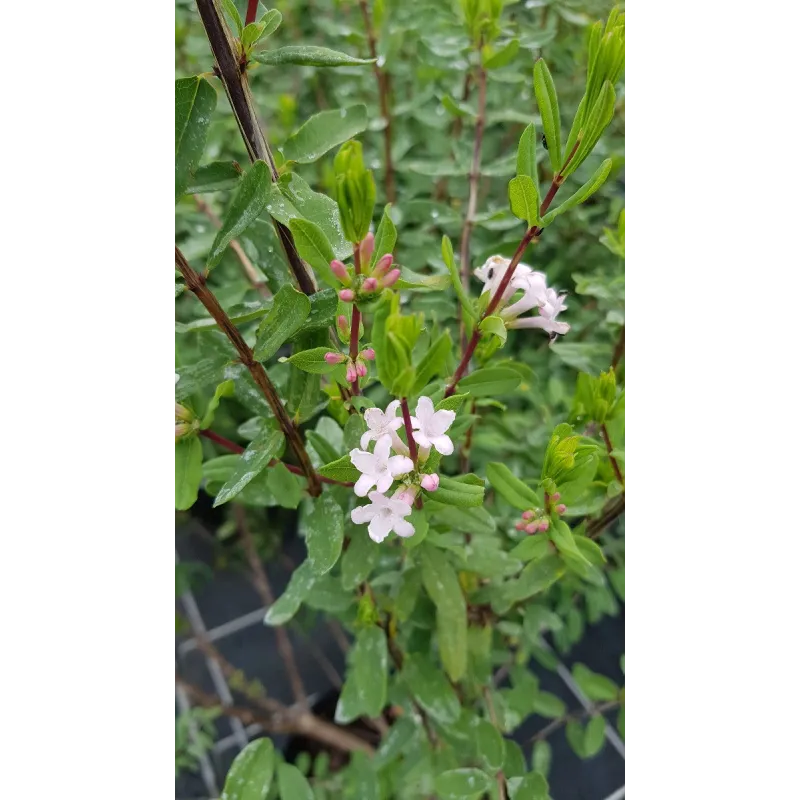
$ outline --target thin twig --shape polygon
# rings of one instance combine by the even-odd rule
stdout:
[[[624,354],[625,344],[625,325],[623,324],[620,331],[620,335],[614,350],[611,365],[612,369],[616,369]]]
[[[385,126],[383,130],[384,144],[385,178],[385,189],[388,202],[394,203],[396,199],[395,179],[391,153],[392,145],[392,121],[389,106],[390,85],[389,76],[379,65],[377,52],[376,39],[366,0],[359,0],[369,46],[370,56],[373,60],[373,68],[376,78],[378,89],[381,114],[385,122]]]
[[[595,539],[599,537],[602,532],[624,512],[625,506],[625,495],[622,493],[611,501],[603,510],[600,517],[587,523],[586,536],[589,538]]]
[[[563,716],[552,721],[538,732],[531,737],[530,742],[541,741],[545,739],[556,730],[571,721],[577,721],[593,714],[600,714],[620,706],[620,700],[614,700],[592,706],[588,709],[581,709]]]
[[[612,454],[614,448],[610,438],[607,426],[603,423],[600,427],[601,432],[608,454],[611,464],[618,482],[624,487],[624,479],[618,463],[616,459]]]
[[[313,467],[298,430],[286,411],[280,398],[266,371],[261,363],[255,359],[252,351],[206,284],[205,278],[190,267],[181,251],[175,246],[175,263],[182,274],[188,289],[193,292],[217,323],[236,349],[242,362],[250,372],[256,384],[263,394],[295,454],[307,479],[309,495],[315,497],[321,493],[320,481]]]
[[[241,535],[241,540],[250,566],[253,573],[254,583],[262,600],[266,606],[273,606],[275,599],[268,577],[259,557],[253,536],[247,523],[245,510],[243,506],[236,504],[234,510],[237,526]],[[307,707],[307,694],[300,675],[295,658],[294,652],[288,632],[283,626],[274,627],[279,654],[284,664],[296,702],[303,707]]]
[[[502,736],[502,731],[499,726],[491,694],[491,689],[487,686],[483,686],[483,694],[490,716],[492,724]],[[498,771],[496,778],[498,790],[498,800],[506,800],[507,796],[506,791],[506,781],[502,769]]]

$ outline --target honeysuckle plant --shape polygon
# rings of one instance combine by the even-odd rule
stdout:
[[[594,757],[612,728],[624,737],[624,691],[620,679],[571,666],[587,705],[573,709],[538,684],[540,671],[556,669],[592,622],[617,613],[624,598],[624,210],[621,196],[624,16],[619,8],[470,0],[441,4],[325,0],[270,8],[248,0],[198,0],[179,4],[176,97],[176,510],[191,515],[202,492],[228,517],[221,530],[238,530],[241,562],[254,570],[295,696],[278,699],[234,669],[208,644],[205,653],[235,677],[236,705],[224,704],[178,677],[192,703],[260,724],[266,735],[253,741],[233,762],[222,796],[230,800],[322,798],[547,798],[552,735],[564,735],[579,758]],[[343,629],[352,644],[333,720],[309,710],[286,630],[321,618]],[[275,553],[277,536],[264,510],[291,509],[308,553],[280,597],[273,597],[260,559]],[[325,752],[288,763],[269,737],[282,732],[311,738]],[[180,766],[189,765],[183,720]]]

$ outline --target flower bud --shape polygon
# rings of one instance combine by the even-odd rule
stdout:
[[[340,353],[331,351],[324,354],[324,359],[327,363],[331,365],[335,365],[340,363],[345,360],[345,356]]]
[[[191,426],[186,422],[180,422],[175,424],[175,435],[176,441],[190,432]]]
[[[350,332],[350,328],[348,318],[344,315],[339,315],[337,319],[337,326],[339,331],[344,338],[348,337]]]
[[[563,514],[565,513],[567,509],[566,505],[562,503],[563,504],[558,504],[556,507],[556,512],[559,514]]]
[[[378,286],[378,283],[375,277],[369,277],[363,282],[362,289],[365,292],[373,292],[377,290]]]
[[[361,351],[360,355],[364,360],[371,361],[375,359],[375,352],[373,348],[367,348]]]
[[[182,420],[188,422],[192,420],[193,416],[191,411],[184,406],[178,403],[175,403],[175,418],[178,420]]]
[[[386,274],[392,266],[393,260],[392,254],[386,254],[379,259],[374,267],[373,274],[380,277]]]
[[[334,259],[330,264],[331,269],[334,274],[340,281],[346,285],[349,285],[351,281],[346,265],[341,261]]]
[[[343,302],[350,303],[354,301],[355,297],[353,290],[349,289],[343,289],[338,293],[339,299]]]
[[[347,240],[354,243],[361,242],[368,234],[375,202],[376,190],[372,173],[364,167],[361,143],[351,139],[342,145],[334,160],[334,167],[336,174],[336,197],[343,229]]]
[[[437,490],[439,486],[439,476],[435,473],[431,473],[423,476],[421,480],[421,487],[427,491],[432,492]]]
[[[522,519],[525,520],[530,520],[532,519],[534,515],[532,511],[531,510],[527,510],[522,513]]]
[[[357,380],[358,375],[354,363],[351,361],[349,361],[347,366],[346,375],[346,380],[351,383]]]
[[[544,532],[548,530],[549,526],[549,521],[547,520],[543,520],[538,523],[538,527],[539,531]]]
[[[528,523],[525,527],[525,531],[529,534],[534,534],[540,529],[538,523]]]
[[[518,521],[514,526],[517,531],[521,531],[526,530],[526,523],[523,521]]]
[[[395,268],[390,271],[382,280],[382,285],[385,289],[391,286],[399,279],[401,274],[399,269]]]
[[[560,500],[561,496],[562,495],[558,492],[554,492],[550,497],[550,499],[554,502],[556,502]]]
[[[359,358],[355,364],[356,373],[358,377],[366,377],[367,373],[367,369],[365,364]]]
[[[368,232],[362,241],[359,248],[362,267],[368,265],[374,251],[374,233]]]

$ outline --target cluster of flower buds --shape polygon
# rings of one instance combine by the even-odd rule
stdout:
[[[515,525],[515,529],[530,534],[548,531],[550,524],[548,514],[555,513],[560,515],[565,513],[567,509],[566,505],[559,502],[561,495],[557,492],[547,497],[547,509],[529,509],[523,512],[519,521]]]
[[[195,431],[198,426],[198,422],[191,410],[176,402],[175,405],[175,435],[176,441]]]
[[[335,259],[330,263],[331,269],[336,277],[346,288],[339,291],[340,300],[349,303],[375,294],[395,284],[400,277],[400,269],[392,267],[394,257],[390,254],[384,254],[371,268],[369,266],[374,250],[374,235],[370,232],[364,238],[359,246],[359,259],[362,266],[361,275],[351,275],[349,268],[342,262]]]
[[[359,352],[355,360],[340,352],[332,351],[325,354],[324,358],[327,363],[332,365],[336,365],[346,362],[346,381],[352,382],[359,378],[367,377],[367,370],[366,361],[371,361],[375,359],[375,351],[371,348],[365,348]]]

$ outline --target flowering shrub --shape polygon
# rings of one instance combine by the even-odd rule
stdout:
[[[296,684],[296,705],[287,707],[245,679],[235,686],[254,710],[251,717],[269,732],[301,734],[349,758],[334,771],[325,762],[286,764],[268,737],[251,742],[232,766],[223,795],[227,800],[275,797],[444,798],[548,798],[549,735],[562,726],[575,753],[586,759],[602,749],[608,725],[624,733],[624,688],[578,663],[572,673],[589,703],[577,713],[540,686],[532,665],[551,670],[581,637],[585,624],[615,613],[624,594],[624,540],[611,529],[624,510],[624,426],[622,278],[625,215],[608,179],[618,171],[625,18],[618,8],[582,33],[559,33],[544,14],[490,0],[460,0],[456,7],[359,1],[342,27],[342,46],[362,42],[370,58],[303,43],[272,47],[283,16],[256,3],[197,0],[205,69],[176,81],[177,322],[176,423],[176,509],[190,510],[202,491],[234,514],[288,668],[298,681],[284,628],[303,614],[323,613],[354,639],[333,722],[312,714]],[[268,539],[261,510],[275,506],[297,509],[307,553],[281,596],[274,599],[261,570],[256,543]],[[304,75],[331,105],[296,127],[291,95],[274,105],[262,72]],[[397,30],[434,55],[409,72]],[[281,138],[264,128],[259,114],[262,98],[278,121],[295,132]],[[374,114],[346,99],[369,86],[377,96]],[[531,72],[522,53],[539,55],[551,41],[557,69],[538,56]],[[447,87],[467,75],[461,100],[424,84]],[[521,740],[519,730],[538,715],[546,720]],[[252,162],[246,168],[229,156],[238,150]],[[201,691],[187,687],[198,705],[205,704]],[[218,107],[224,92],[234,117]],[[460,139],[474,125],[466,153]],[[347,26],[364,21],[358,37]]]

